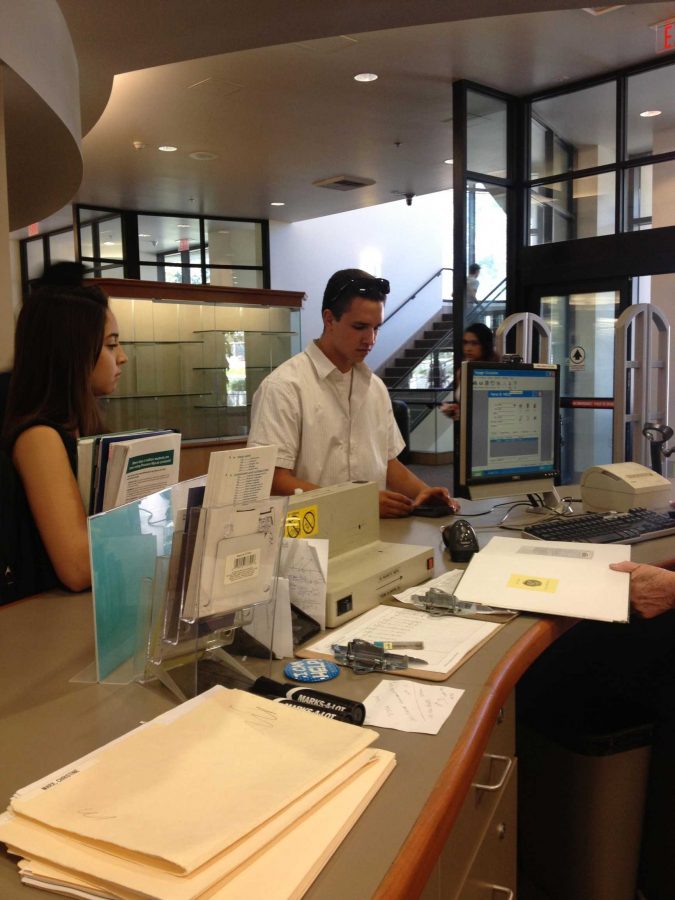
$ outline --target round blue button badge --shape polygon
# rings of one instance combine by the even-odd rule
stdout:
[[[284,669],[284,673],[287,678],[302,682],[321,682],[330,680],[336,677],[339,673],[339,666],[332,662],[319,659],[306,659],[302,660],[297,660],[287,663]]]

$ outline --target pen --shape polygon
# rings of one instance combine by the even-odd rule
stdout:
[[[401,649],[424,649],[424,641],[372,641],[373,645],[384,650]]]

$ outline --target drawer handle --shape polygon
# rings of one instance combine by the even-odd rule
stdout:
[[[494,754],[485,754],[485,758],[502,761],[504,764],[504,769],[500,778],[497,783],[491,785],[475,783],[473,785],[474,788],[486,791],[497,791],[503,786],[513,765],[513,760],[511,757]]]
[[[490,889],[494,892],[497,891],[503,894],[506,900],[514,900],[515,895],[513,890],[508,888],[508,887],[495,884],[485,884],[484,886]]]

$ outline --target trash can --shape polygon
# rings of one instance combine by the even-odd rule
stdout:
[[[595,709],[567,718],[548,714],[519,727],[518,747],[519,765],[519,867],[524,879],[553,900],[635,900],[642,828],[648,779],[653,725],[644,714],[629,710]]]

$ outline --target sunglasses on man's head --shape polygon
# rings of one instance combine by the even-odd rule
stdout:
[[[384,300],[390,291],[390,285],[389,281],[383,278],[373,278],[357,277],[350,280],[343,285],[323,307],[328,308],[334,305],[336,301],[349,291],[350,296],[356,296],[371,297],[378,300]],[[378,297],[372,296],[377,294],[382,295]]]

